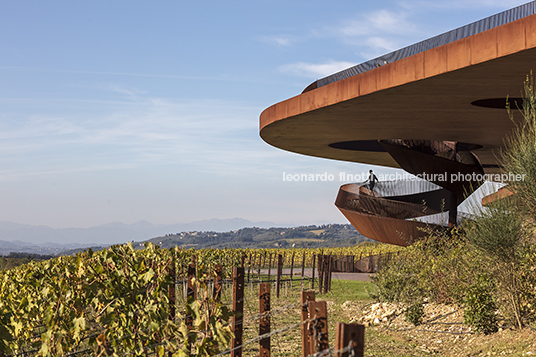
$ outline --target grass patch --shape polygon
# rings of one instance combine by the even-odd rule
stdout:
[[[316,242],[320,242],[323,240],[316,238],[292,238],[288,239],[285,239],[286,242],[290,244],[293,243],[297,243]]]
[[[325,232],[325,229],[320,229],[316,230],[312,230],[308,232],[310,232],[316,234],[314,235],[319,235],[324,232]]]
[[[489,335],[468,335],[466,341],[450,342],[442,335],[436,335],[432,338],[432,342],[420,339],[410,333],[388,331],[383,325],[366,327],[365,333],[365,356],[385,357],[390,356],[427,356],[431,354],[450,356],[479,356],[496,355],[527,356],[526,351],[534,351],[535,345],[533,331],[527,329],[522,331],[506,331]],[[359,313],[364,306],[373,302],[367,292],[367,287],[372,283],[359,281],[332,280],[332,292],[321,295],[316,291],[316,301],[327,301],[328,307],[328,338],[330,346],[335,346],[335,323],[340,322],[349,323],[352,317]],[[294,357],[301,357],[301,332],[299,328],[295,328],[278,335],[274,335],[271,340],[273,356]],[[245,291],[246,295],[244,305],[246,321],[244,325],[244,341],[258,336],[258,319],[247,319],[258,312],[258,283],[246,284]],[[292,288],[289,283],[285,283],[281,290],[280,298],[276,298],[274,285],[271,286],[271,310],[281,309],[291,304],[299,303],[301,288],[300,280],[295,276]],[[294,306],[272,316],[272,331],[282,328],[300,321],[300,306]],[[258,343],[254,343],[245,347],[243,356],[258,356]],[[224,301],[231,300],[229,285],[224,293]],[[318,284],[316,280],[314,285],[318,290]],[[348,300],[352,304],[347,304],[343,306]],[[443,340],[440,344],[434,341]],[[309,288],[308,281],[305,288]]]
[[[370,282],[361,281],[339,280],[332,280],[332,286],[331,284],[332,291],[325,295],[330,297],[332,299],[338,304],[341,304],[347,301],[359,301],[368,302],[372,301],[367,291],[370,288],[371,284]]]

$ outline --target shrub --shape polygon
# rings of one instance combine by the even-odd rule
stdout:
[[[487,334],[497,331],[497,321],[495,312],[496,312],[497,307],[494,299],[490,292],[494,290],[490,282],[482,279],[468,288],[465,298],[466,308],[464,312],[464,323],[473,327],[475,331]]]
[[[401,302],[410,303],[417,299],[421,298],[424,294],[421,288],[421,285],[418,280],[418,271],[412,259],[413,254],[408,254],[411,256],[405,256],[393,259],[386,264],[376,275],[371,278],[373,286],[373,290],[369,290],[369,295],[376,300],[388,302]]]
[[[479,215],[478,219],[471,222],[467,232],[467,239],[471,247],[485,259],[488,274],[494,277],[495,281],[493,292],[499,300],[501,311],[508,322],[516,325],[521,328],[523,324],[524,314],[522,306],[525,287],[522,283],[521,276],[523,249],[529,241],[530,236],[525,227],[523,216],[517,210],[516,200],[505,198],[494,202],[493,208],[473,208]]]
[[[405,316],[405,320],[415,325],[416,326],[421,324],[424,316],[424,308],[422,303],[418,302],[411,305],[406,309]]]
[[[430,232],[429,236],[415,243],[404,250],[402,255],[391,261],[372,278],[375,291],[370,295],[376,299],[389,302],[396,301],[411,304],[428,298],[433,301],[443,303],[462,302],[466,286],[471,285],[474,279],[473,274],[479,265],[478,261],[467,248],[467,243],[460,236],[460,231],[456,230],[449,232]]]
[[[514,197],[517,201],[516,213],[527,217],[526,223],[532,225],[536,224],[536,107],[536,89],[532,72],[526,78],[524,83],[523,98],[523,103],[514,103],[514,107],[518,107],[520,111],[511,111],[510,104],[507,100],[507,106],[509,117],[516,126],[515,130],[505,139],[505,147],[500,153],[499,157],[503,172],[512,174],[511,178],[519,175],[524,179],[520,180],[516,179],[508,183],[511,191],[516,193]],[[520,114],[521,119],[516,114]]]

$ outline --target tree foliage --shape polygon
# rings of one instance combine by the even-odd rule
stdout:
[[[523,180],[512,180],[508,182],[510,191],[515,192],[513,199],[516,205],[515,211],[529,219],[524,223],[532,225],[536,222],[536,111],[536,94],[534,84],[534,79],[532,73],[525,78],[523,92],[523,103],[514,103],[516,108],[512,109],[512,106],[507,99],[507,108],[508,114],[515,126],[515,130],[505,139],[504,147],[499,154],[499,160],[504,172],[522,176]]]
[[[532,74],[524,80],[523,103],[516,103],[517,111],[507,105],[508,115],[515,125],[513,132],[507,136],[498,158],[504,174],[511,179],[507,188],[512,195],[500,197],[487,207],[473,205],[474,219],[465,222],[460,229],[444,236],[431,236],[407,248],[407,260],[392,263],[378,273],[374,281],[377,287],[377,298],[401,301],[413,305],[417,299],[431,299],[437,301],[451,301],[466,305],[465,321],[478,331],[489,333],[497,330],[496,312],[500,312],[507,325],[521,327],[532,324],[536,319],[536,248],[535,241],[536,207],[536,91]]]

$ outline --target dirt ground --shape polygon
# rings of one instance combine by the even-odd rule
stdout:
[[[513,356],[536,356],[536,331],[526,328],[521,330],[504,327],[497,333],[486,335],[476,333],[469,327],[463,324],[463,308],[455,305],[441,305],[430,303],[424,305],[425,314],[421,325],[416,326],[405,321],[404,306],[396,304],[375,303],[364,295],[356,293],[355,298],[346,301],[339,296],[356,289],[349,280],[347,284],[341,283],[334,283],[334,291],[325,295],[317,295],[316,301],[326,300],[328,309],[328,322],[330,346],[334,346],[335,330],[335,322],[358,323],[365,325],[365,357],[408,356]],[[297,283],[294,289],[283,289],[280,298],[272,297],[272,309],[275,310],[271,319],[272,331],[294,325],[300,322],[299,287]],[[301,357],[301,334],[299,326],[271,337],[271,355],[279,357]],[[246,292],[249,297],[245,299],[245,316],[254,316],[244,323],[244,341],[255,338],[258,334],[258,321],[255,316],[259,309],[256,286],[248,286]],[[242,356],[258,356],[258,341],[247,345]]]
[[[351,322],[366,324],[365,356],[424,356],[428,355],[449,356],[525,356],[536,355],[536,331],[526,328],[521,330],[509,328],[504,326],[496,333],[488,335],[476,333],[469,327],[463,324],[463,308],[452,305],[442,305],[427,303],[424,307],[425,316],[421,325],[416,326],[405,321],[404,308],[401,304],[389,304],[381,303],[365,305],[348,301],[341,305],[343,313],[349,317]]]

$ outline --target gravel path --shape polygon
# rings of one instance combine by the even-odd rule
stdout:
[[[374,275],[367,273],[345,273],[335,272],[331,274],[333,280],[343,280],[366,281],[370,281],[370,275]],[[304,271],[304,275],[308,277],[312,277],[312,269],[307,267]],[[293,271],[294,276],[300,276],[301,272],[301,268],[294,268]],[[283,271],[283,275],[290,275],[290,268],[284,268]],[[271,276],[275,276],[277,271],[274,267],[271,271]],[[261,274],[268,274],[268,269],[261,269]],[[318,270],[315,270],[315,278],[319,277],[318,276]],[[255,269],[254,273],[256,274],[257,272]],[[247,275],[247,268],[246,273]]]

